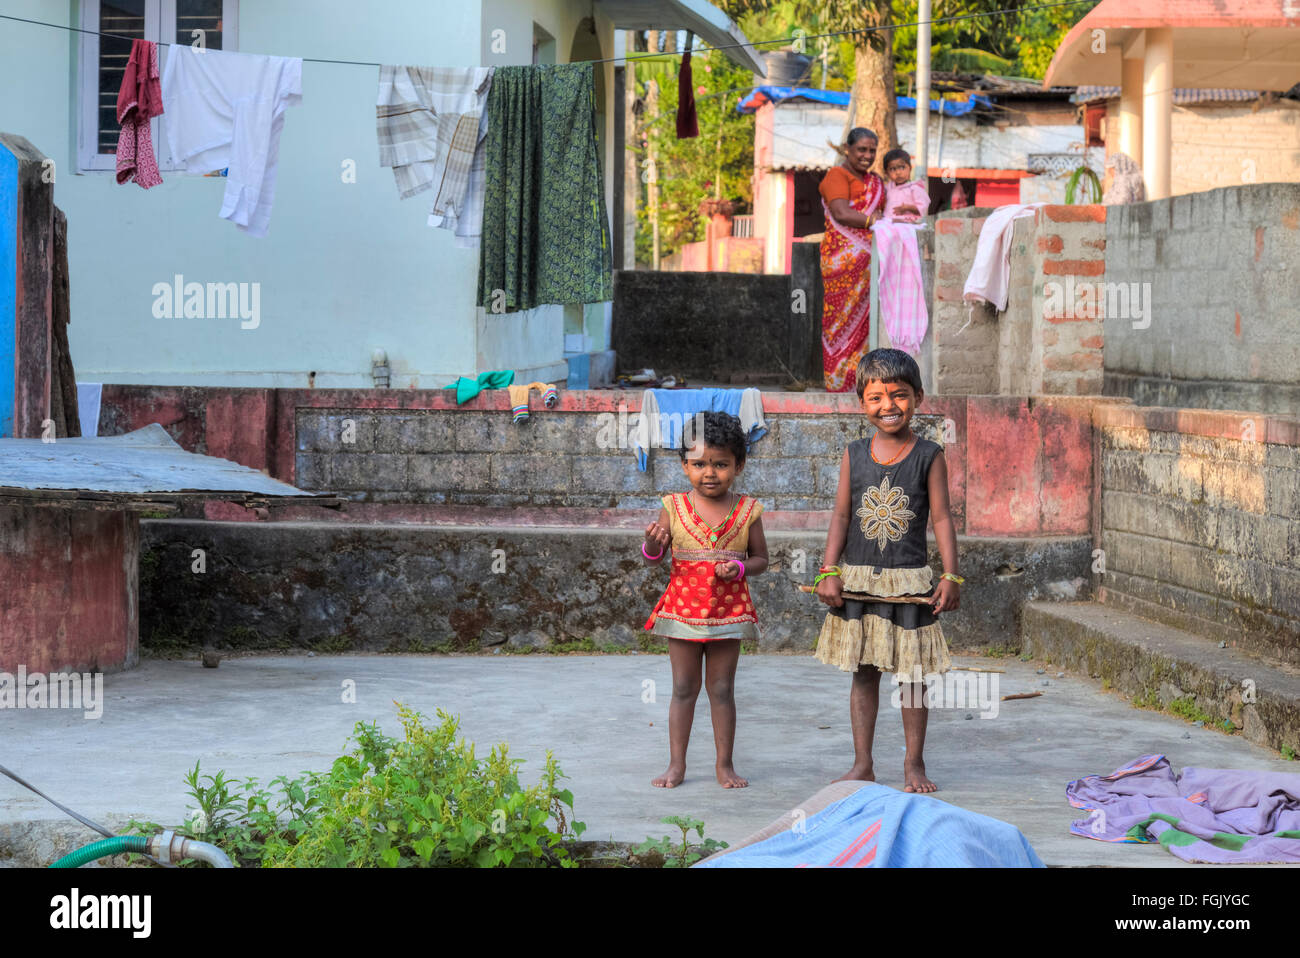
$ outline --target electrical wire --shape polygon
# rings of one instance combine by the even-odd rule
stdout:
[[[1028,5],[1020,7],[905,23],[869,27],[811,35],[800,34],[771,39],[719,45],[710,49],[719,50],[784,44],[792,41],[867,35],[878,32],[920,25],[924,22],[937,24],[984,18],[990,18],[1060,7],[1077,6],[1086,3],[1095,4],[1096,0],[1056,0],[1056,2]],[[77,27],[10,15],[0,14],[1,19],[126,41],[140,39]],[[658,52],[639,54],[635,53],[623,56],[570,62],[597,64],[632,61],[644,58],[663,56]],[[302,57],[303,62],[378,67],[383,65],[378,62]],[[187,45],[160,41],[159,46]]]

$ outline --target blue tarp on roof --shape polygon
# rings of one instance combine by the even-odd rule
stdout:
[[[753,113],[765,102],[777,102],[797,98],[839,106],[847,106],[851,95],[846,91],[834,91],[810,88],[767,86],[756,86],[738,103],[737,110],[743,113]],[[960,116],[971,112],[977,104],[991,106],[991,101],[981,95],[974,95],[964,102],[932,99],[930,103],[931,112],[941,112],[947,116]],[[898,110],[915,111],[917,104],[915,98],[899,96],[896,100]]]

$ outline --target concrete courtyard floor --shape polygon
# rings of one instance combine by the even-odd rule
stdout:
[[[329,767],[357,721],[378,720],[388,735],[400,734],[394,699],[433,716],[437,707],[462,716],[462,732],[485,756],[492,744],[506,740],[514,757],[526,759],[520,779],[531,785],[548,748],[566,773],[588,839],[634,841],[670,832],[660,818],[686,814],[704,820],[707,835],[733,843],[795,806],[849,767],[852,755],[847,709],[850,678],[803,655],[742,656],[736,682],[739,715],[735,766],[751,783],[747,789],[723,790],[714,781],[712,732],[706,695],[700,694],[685,783],[670,791],[649,785],[667,764],[671,671],[665,655],[381,656],[254,657],[226,660],[214,671],[194,661],[147,661],[130,672],[106,676],[103,716],[92,721],[71,710],[0,710],[0,762],[53,797],[92,819],[135,817],[176,825],[187,816],[184,775],[199,759],[205,772],[261,779]],[[1144,753],[1164,753],[1178,771],[1185,766],[1300,771],[1300,767],[1244,740],[1167,715],[1136,709],[1094,681],[1033,662],[960,656],[955,664],[1007,670],[998,677],[1001,695],[1042,690],[1040,698],[1000,702],[997,717],[981,720],[978,708],[935,709],[931,716],[925,759],[941,800],[1018,825],[1048,865],[1188,867],[1158,846],[1112,845],[1071,836],[1067,826],[1080,815],[1063,798],[1066,782],[1090,773],[1106,773]],[[903,746],[900,717],[888,704],[892,685],[884,678],[875,752],[878,782],[901,789]],[[21,833],[21,822],[66,822],[60,811],[0,776],[0,826]],[[344,704],[343,689],[355,681],[356,704]]]

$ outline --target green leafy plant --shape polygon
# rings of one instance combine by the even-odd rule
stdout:
[[[223,771],[203,776],[198,763],[185,777],[192,803],[189,818],[176,833],[217,845],[240,866],[351,867],[471,866],[486,867],[531,865],[573,867],[571,848],[586,826],[572,818],[573,794],[557,786],[564,773],[549,752],[538,784],[525,789],[518,780],[519,759],[510,759],[505,743],[494,747],[487,759],[476,758],[474,745],[457,736],[460,719],[438,710],[438,724],[426,726],[420,713],[398,704],[404,735],[401,740],[385,735],[375,723],[357,723],[352,736],[353,750],[335,760],[329,772],[305,772],[297,778],[277,777],[265,789],[254,779],[228,779]],[[158,823],[131,821],[133,831],[151,835],[163,829]]]
[[[1280,752],[1282,758],[1289,761],[1294,761],[1297,757],[1297,750],[1291,746],[1283,745]]]
[[[586,829],[583,823],[571,820],[573,795],[556,784],[563,774],[550,752],[539,782],[529,789],[520,785],[516,768],[522,761],[509,758],[506,744],[495,746],[487,759],[476,758],[474,745],[457,738],[459,719],[438,710],[439,724],[425,726],[419,713],[399,704],[405,738],[396,742],[369,728],[357,736],[358,749],[338,759],[311,795],[319,812],[295,842],[269,846],[263,865],[302,867],[358,867],[572,865],[569,846]]]
[[[668,816],[660,820],[664,823],[677,826],[681,831],[681,841],[679,846],[671,836],[665,836],[661,839],[649,838],[636,848],[636,854],[643,855],[653,851],[663,856],[665,868],[680,868],[689,867],[700,860],[728,847],[727,843],[714,839],[704,837],[704,823],[699,820],[682,816]],[[692,846],[689,841],[689,833],[693,828],[702,842]]]

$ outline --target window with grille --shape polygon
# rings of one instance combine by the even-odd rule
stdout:
[[[81,101],[78,158],[80,171],[114,170],[119,128],[116,117],[117,99],[134,38],[172,44],[201,45],[214,50],[236,50],[238,0],[82,0],[82,29],[92,32],[82,34],[81,69]],[[165,115],[154,120],[153,138],[160,169],[165,172],[176,168],[166,148]],[[164,65],[169,47],[159,48],[160,68]]]

